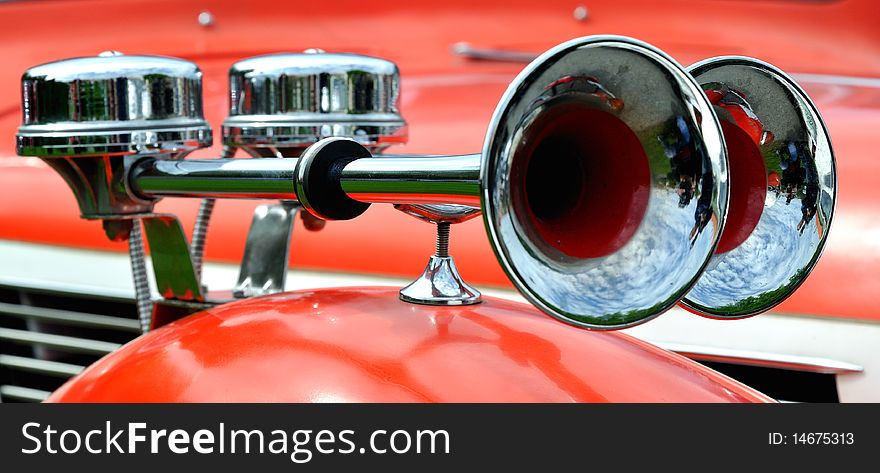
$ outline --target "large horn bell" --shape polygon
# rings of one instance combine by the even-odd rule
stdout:
[[[775,67],[754,59],[739,57],[718,57],[696,64],[689,69],[713,104],[722,125],[728,149],[731,185],[730,208],[727,222],[715,256],[699,281],[683,301],[685,307],[702,315],[720,318],[739,318],[761,313],[780,303],[797,289],[816,264],[826,240],[833,212],[836,193],[835,162],[827,130],[815,106],[803,90],[790,78]]]
[[[547,313],[569,323],[590,328],[615,329],[643,322],[670,308],[689,290],[713,253],[727,206],[727,166],[721,130],[707,99],[693,79],[675,61],[649,45],[626,37],[587,37],[562,44],[539,57],[515,79],[501,101],[491,122],[482,155],[482,205],[489,236],[504,270],[524,296]],[[704,223],[694,225],[694,212],[699,212]]]

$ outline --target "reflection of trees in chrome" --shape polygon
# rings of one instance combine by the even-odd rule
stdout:
[[[720,307],[717,310],[728,313],[749,313],[765,309],[773,305],[775,301],[779,301],[795,290],[807,274],[807,268],[801,268],[789,279],[788,283],[778,288],[761,294],[757,296],[748,297],[735,303]]]
[[[689,204],[697,192],[698,181],[702,170],[701,155],[696,147],[692,138],[693,132],[683,117],[679,116],[662,126],[663,127],[656,137],[663,147],[663,155],[668,161],[667,185],[675,188],[678,199],[678,207],[683,208]]]
[[[657,140],[662,145],[662,155],[666,158],[667,164],[663,169],[668,169],[665,178],[665,187],[675,189],[678,208],[687,208],[696,196],[697,203],[693,213],[694,222],[688,237],[691,247],[695,244],[697,238],[703,231],[711,220],[713,214],[712,199],[715,181],[710,163],[706,162],[706,158],[692,138],[696,134],[681,115],[664,124],[658,129]]]
[[[799,233],[803,233],[817,213],[817,208],[819,201],[819,186],[817,169],[807,144],[803,142],[787,141],[778,145],[770,155],[774,158],[768,161],[768,167],[775,173],[778,168],[779,183],[768,183],[768,193],[774,193],[774,203],[784,199],[785,205],[791,205],[792,201],[800,201],[801,218],[796,227]]]

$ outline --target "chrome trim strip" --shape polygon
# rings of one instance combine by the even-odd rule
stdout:
[[[6,303],[0,303],[0,314],[61,324],[114,329],[136,333],[140,333],[140,327],[137,320],[117,317],[91,314],[65,310],[44,308]]]
[[[84,339],[66,336],[33,332],[22,330],[0,328],[0,341],[7,341],[12,343],[28,345],[36,345],[73,352],[102,355],[105,355],[114,351],[122,346],[119,344],[101,341]]]
[[[803,356],[742,350],[653,341],[653,343],[665,349],[682,355],[697,361],[719,362],[743,365],[825,374],[842,374],[859,373],[864,371],[862,366],[842,361],[827,358]]]
[[[133,291],[85,283],[71,283],[48,280],[36,280],[28,278],[20,278],[7,275],[0,275],[0,289],[5,289],[71,297],[78,298],[99,299],[116,302],[133,302],[134,296]]]
[[[17,356],[0,354],[0,367],[4,367],[17,370],[64,378],[68,378],[78,374],[86,368],[78,365]]]
[[[12,399],[31,402],[42,402],[46,400],[51,393],[46,391],[11,385],[2,385],[0,388],[0,400],[5,399]]]

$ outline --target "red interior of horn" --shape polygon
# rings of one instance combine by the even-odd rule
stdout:
[[[762,214],[767,190],[767,172],[763,157],[757,144],[751,135],[735,124],[722,120],[721,124],[727,146],[729,159],[730,193],[728,215],[720,241],[716,249],[716,254],[724,253],[737,247],[744,242],[756,227]]]
[[[521,183],[512,189],[518,217],[521,223],[535,232],[545,244],[568,256],[578,258],[593,258],[605,256],[618,250],[634,235],[646,211],[650,193],[650,169],[643,147],[634,132],[622,121],[611,113],[578,104],[560,104],[548,109],[529,127],[535,134],[526,138],[527,145],[516,157],[513,181]]]

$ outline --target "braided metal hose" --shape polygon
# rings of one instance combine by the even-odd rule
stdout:
[[[215,204],[216,200],[212,198],[202,199],[198,212],[194,226],[190,248],[193,266],[197,278],[201,281],[204,253],[205,242],[208,228]],[[236,148],[232,146],[224,146],[221,153],[221,158],[230,158],[234,156]]]
[[[204,248],[208,226],[215,204],[216,200],[212,198],[206,198],[201,201],[193,230],[191,245],[190,246],[193,265],[197,279],[201,280],[203,262]]]
[[[134,219],[131,231],[128,240],[132,274],[138,316],[143,334],[148,332],[150,327],[152,314],[152,303],[145,258],[143,235],[141,228],[141,223],[139,219]]]

